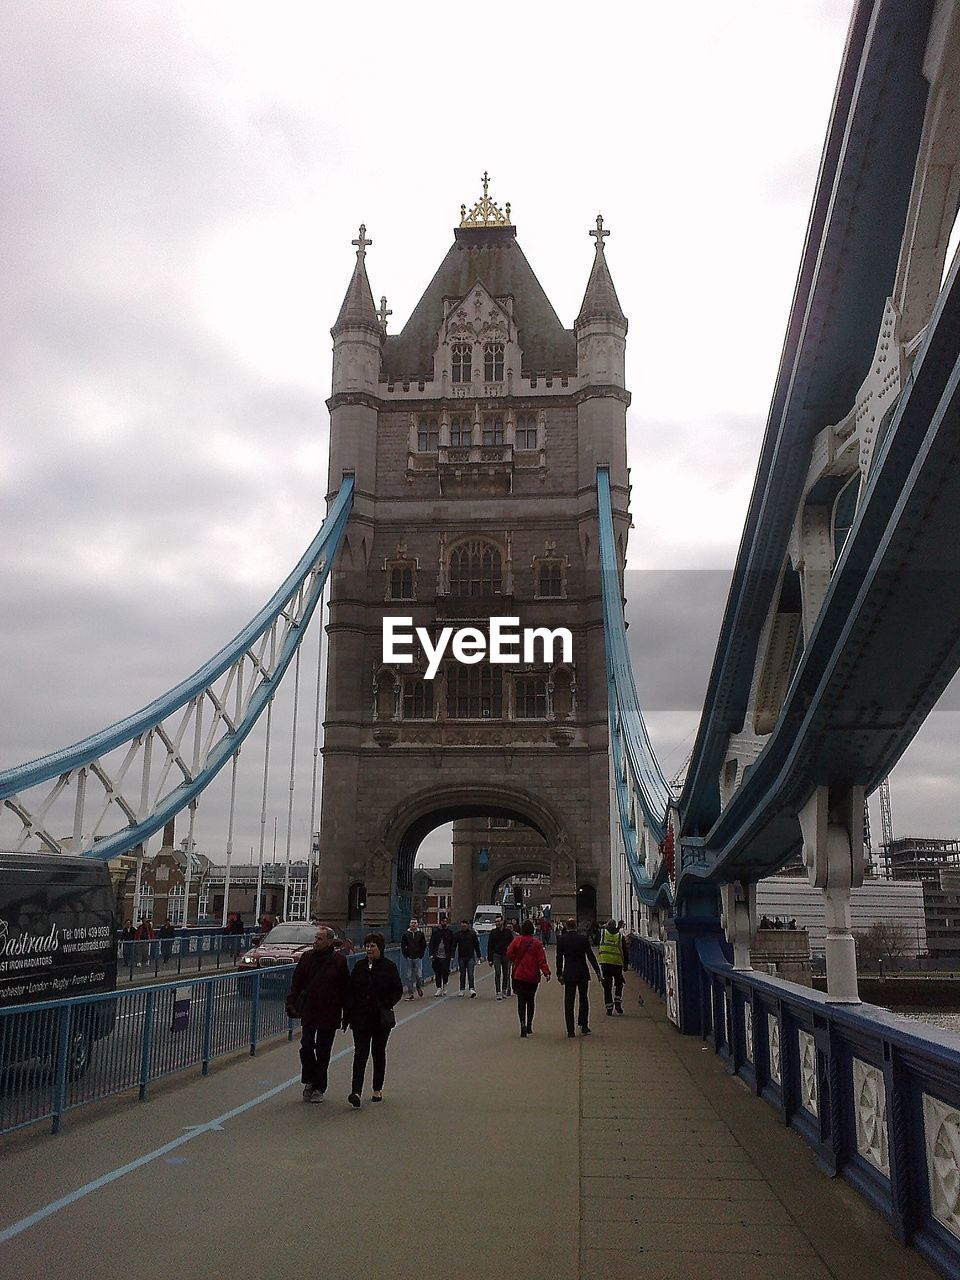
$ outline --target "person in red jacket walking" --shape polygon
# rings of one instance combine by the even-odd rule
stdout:
[[[527,919],[521,927],[521,935],[513,940],[507,950],[507,956],[513,967],[513,988],[516,994],[521,1031],[521,1039],[531,1035],[537,989],[542,974],[548,982],[551,976],[542,942],[536,937],[533,922]]]

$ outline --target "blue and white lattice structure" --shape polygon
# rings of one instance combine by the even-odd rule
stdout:
[[[268,717],[278,687],[298,651],[319,602],[353,504],[353,478],[348,476],[331,506],[325,522],[297,565],[270,600],[241,632],[188,679],[133,715],[69,747],[0,773],[0,804],[19,821],[19,831],[9,845],[12,849],[80,853],[106,860],[138,847],[184,808],[192,815],[203,791],[230,761],[232,767],[230,823],[236,794],[236,768],[241,745],[264,712]]]
[[[610,750],[611,816],[611,879],[614,915],[629,919],[629,895],[650,909],[671,902],[668,870],[661,853],[668,834],[671,793],[652,746],[644,722],[627,642],[621,574],[615,537],[609,471],[602,467],[597,474],[601,582],[604,628]]]

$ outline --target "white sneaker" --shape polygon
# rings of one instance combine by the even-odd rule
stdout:
[[[440,998],[444,993],[442,987],[438,987],[435,992],[434,998]]]
[[[497,991],[496,998],[497,1001],[502,1001],[503,997],[502,993],[498,992]]]
[[[465,994],[465,990],[461,990],[456,994],[458,994],[458,998],[464,998]]]
[[[477,997],[477,993],[476,990],[471,989],[470,994],[470,998],[472,999]]]

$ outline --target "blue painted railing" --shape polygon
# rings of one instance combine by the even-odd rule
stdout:
[[[91,1102],[126,1093],[146,1099],[151,1082],[197,1066],[206,1075],[213,1059],[246,1050],[253,1056],[262,1042],[286,1035],[291,1038],[298,1025],[287,1017],[284,1004],[295,966],[280,965],[267,968],[232,972],[0,1010],[0,1134],[48,1120],[54,1133],[59,1132],[66,1112]],[[350,969],[364,956],[361,949],[347,958]],[[388,948],[385,954],[399,965],[399,948]]]
[[[916,1247],[945,1277],[960,1277],[960,1038],[930,1026],[922,1029],[889,1011],[869,1004],[845,1005],[828,1002],[825,994],[749,970],[733,970],[715,937],[698,942],[701,1020],[706,1040],[744,1082],[775,1109],[782,1120],[807,1140],[826,1174],[844,1176],[890,1223],[899,1241]],[[663,945],[642,939],[638,945],[640,970],[657,991],[662,977]]]

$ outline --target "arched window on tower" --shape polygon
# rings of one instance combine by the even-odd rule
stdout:
[[[484,415],[482,429],[482,442],[484,446],[499,446],[504,444],[504,420],[502,414]]]
[[[436,452],[439,444],[439,418],[433,414],[419,418],[418,423],[418,452]]]
[[[450,421],[450,446],[454,448],[461,447],[470,447],[472,440],[472,419],[466,415],[453,415]]]
[[[455,547],[451,552],[449,578],[449,594],[455,597],[480,597],[500,594],[502,589],[502,560],[500,552],[494,545],[480,540],[472,540]]]
[[[519,451],[533,451],[537,449],[537,419],[535,413],[520,413],[517,418],[515,432],[515,448]]]
[[[502,382],[504,374],[504,344],[500,342],[489,342],[484,344],[484,382]]]
[[[472,377],[472,345],[464,342],[455,342],[452,347],[452,379],[453,383],[470,382]]]

